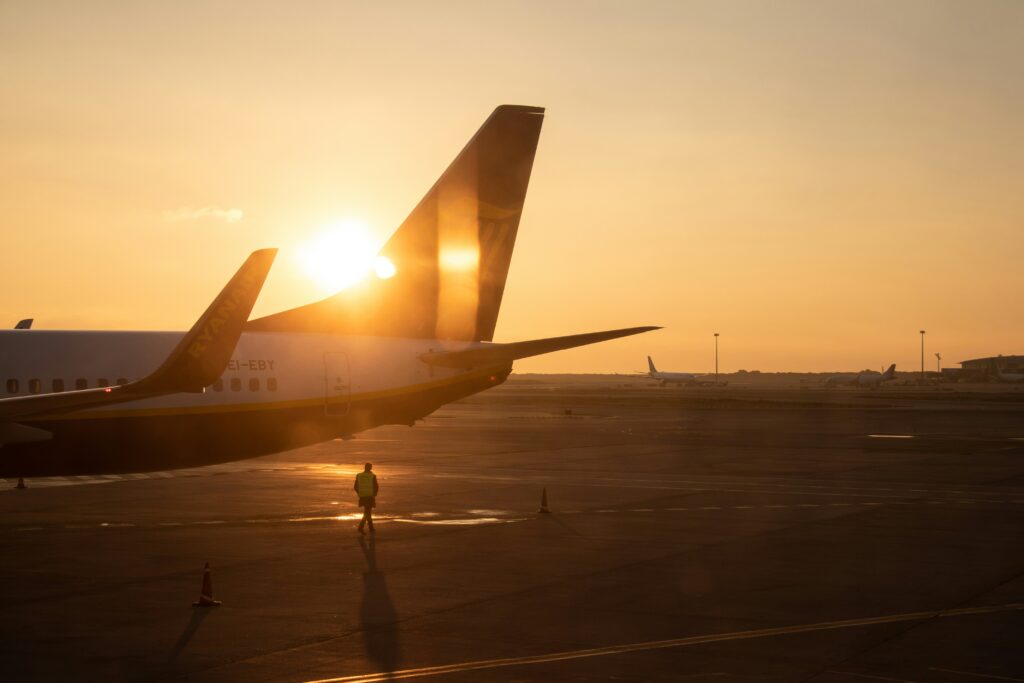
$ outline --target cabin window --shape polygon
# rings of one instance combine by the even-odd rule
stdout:
[[[277,391],[277,382],[276,378],[272,377],[266,380],[266,387],[268,391]]]
[[[231,391],[236,392],[241,391],[242,386],[241,385],[241,380],[236,377],[230,380],[230,385]]]
[[[52,392],[63,392],[65,389],[64,379],[52,379]]]
[[[124,385],[128,383],[128,380],[125,378],[117,378],[116,383],[118,385]]]
[[[28,385],[30,393],[35,394],[41,393],[42,385],[41,380],[37,379],[30,379]]]
[[[258,378],[250,378],[248,383],[249,387],[249,391],[255,392],[259,390],[260,383]]]
[[[108,387],[109,385],[109,381],[105,378],[99,378],[97,381],[97,387]]]
[[[16,379],[8,379],[6,382],[6,387],[7,393],[13,394],[18,393],[19,389],[19,381]]]
[[[83,390],[88,388],[88,383],[86,379],[82,378],[75,379],[75,390]]]
[[[223,391],[224,383],[222,378],[218,378],[212,385],[213,390],[217,392]]]

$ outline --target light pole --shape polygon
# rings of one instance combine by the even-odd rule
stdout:
[[[719,378],[719,364],[718,343],[719,333],[715,331],[714,335],[715,341],[715,383],[717,386]]]
[[[941,374],[941,354],[937,352],[936,351],[935,356],[937,360],[937,373]]]
[[[920,330],[921,340],[921,379],[924,380],[925,379],[924,358],[924,337],[927,331],[923,330]]]

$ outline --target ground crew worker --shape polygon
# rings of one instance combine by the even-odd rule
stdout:
[[[376,476],[372,472],[372,463],[365,463],[363,472],[356,475],[354,489],[359,498],[358,505],[364,509],[364,513],[358,528],[360,534],[364,534],[364,525],[368,525],[370,533],[374,533],[374,527],[372,517],[372,509],[375,505],[375,500],[379,487]]]

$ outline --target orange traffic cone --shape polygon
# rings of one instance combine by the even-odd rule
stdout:
[[[219,606],[221,602],[217,600],[213,599],[212,583],[211,572],[209,562],[205,563],[201,593],[199,599],[192,606],[201,607]]]
[[[25,489],[27,488],[22,477],[20,477],[19,476],[17,485],[13,488],[18,489]]]
[[[542,490],[542,497],[540,507],[537,513],[549,514],[552,512],[548,507],[546,487]]]

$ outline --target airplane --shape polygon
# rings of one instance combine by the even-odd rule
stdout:
[[[996,358],[992,358],[989,362],[987,373],[988,379],[998,382],[1005,383],[1019,383],[1024,382],[1024,373],[1016,372],[1007,372],[1001,369]]]
[[[860,387],[877,388],[885,381],[893,379],[895,374],[895,364],[891,364],[883,373],[867,370],[860,373],[847,373],[834,375],[825,379],[825,387],[844,385]]]
[[[390,267],[321,301],[252,320],[248,318],[277,251],[261,249],[251,255],[188,332],[0,330],[0,477],[62,476],[145,472],[194,467],[251,458],[352,435],[384,424],[412,425],[445,404],[504,383],[516,360],[659,329],[647,326],[499,344],[493,338],[545,110],[539,107],[504,105],[497,107],[378,253]]]
[[[663,385],[674,384],[694,384],[699,382],[703,375],[697,375],[690,373],[658,371],[651,357],[647,356],[649,372],[644,376],[661,382]]]

